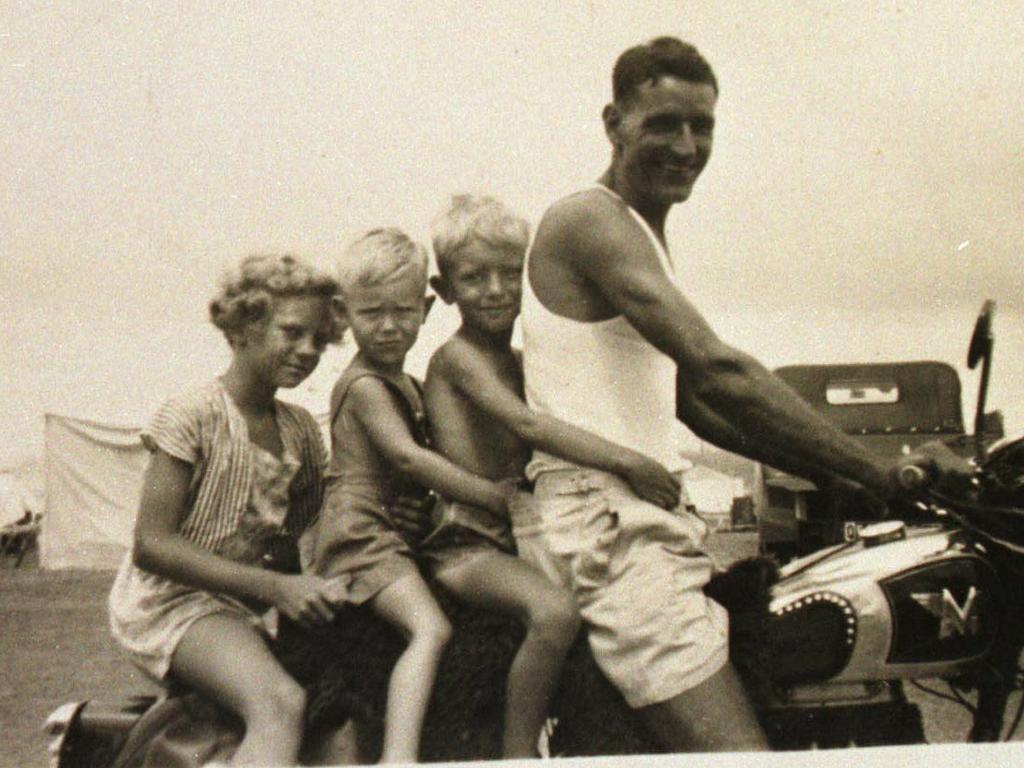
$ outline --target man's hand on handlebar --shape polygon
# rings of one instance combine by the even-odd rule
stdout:
[[[968,461],[955,453],[942,442],[935,440],[922,444],[909,454],[900,458],[891,470],[894,486],[903,492],[919,490],[927,486],[933,486],[937,489],[953,493],[964,493],[970,488],[975,472],[974,466]]]

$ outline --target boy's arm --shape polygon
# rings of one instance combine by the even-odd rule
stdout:
[[[553,417],[535,412],[503,382],[491,368],[469,349],[457,347],[450,349],[444,374],[449,383],[484,413],[503,424],[525,443],[572,462],[618,475],[627,481],[639,496],[659,506],[673,509],[678,503],[681,483],[662,466],[642,454],[611,442]]]
[[[363,428],[372,444],[391,464],[423,485],[447,497],[488,509],[500,514],[506,512],[505,493],[499,485],[476,475],[452,463],[439,454],[421,446],[416,442],[398,408],[394,396],[381,381],[372,377],[364,377],[352,384],[347,395],[355,417]]]

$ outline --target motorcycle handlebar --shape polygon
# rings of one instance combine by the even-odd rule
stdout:
[[[918,491],[928,486],[931,480],[930,473],[920,466],[913,464],[907,464],[899,468],[897,472],[897,481],[902,488],[907,491]]]

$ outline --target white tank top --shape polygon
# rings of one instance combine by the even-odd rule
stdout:
[[[530,407],[643,454],[663,464],[669,471],[680,471],[692,465],[679,454],[679,442],[686,430],[676,419],[676,363],[653,346],[621,315],[601,321],[583,322],[560,316],[545,308],[532,289],[527,273],[524,281],[521,318],[523,336],[525,389]],[[676,281],[674,264],[646,221],[634,209],[626,207],[649,239],[669,280]],[[548,470],[571,468],[573,464],[536,449],[526,474],[532,478]],[[598,184],[598,188],[625,204],[612,190]]]

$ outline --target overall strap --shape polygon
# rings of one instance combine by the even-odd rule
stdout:
[[[423,404],[423,387],[416,378],[406,374],[402,374],[412,385],[418,397],[418,402],[414,401],[405,390],[390,378],[374,371],[359,367],[350,368],[343,373],[333,392],[330,415],[330,424],[332,429],[352,385],[361,378],[370,377],[378,379],[400,402],[403,415],[417,444],[428,449],[432,442],[428,423]]]

